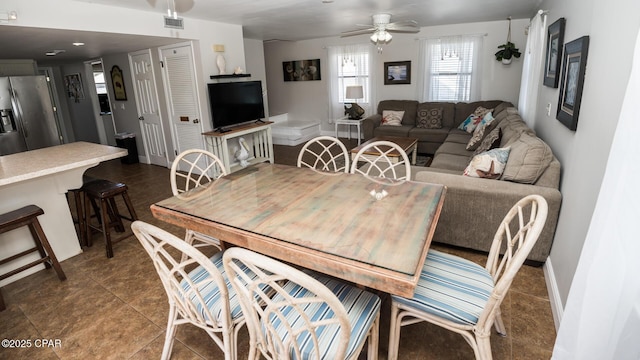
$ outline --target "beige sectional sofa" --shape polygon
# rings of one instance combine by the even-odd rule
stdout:
[[[547,145],[527,126],[511,103],[500,101],[484,101],[468,103],[421,103],[405,100],[384,100],[378,106],[378,113],[365,119],[363,128],[366,139],[376,136],[398,136],[419,138],[418,152],[434,154],[430,167],[412,167],[412,180],[443,184],[447,186],[447,195],[433,241],[481,251],[488,252],[498,225],[509,209],[521,198],[530,194],[540,194],[547,200],[549,207],[547,222],[536,245],[528,257],[529,263],[543,264],[550,253],[562,198],[559,190],[560,164]],[[457,127],[479,106],[491,109],[495,119],[491,127],[500,129],[501,136],[498,148],[510,147],[510,153],[502,176],[498,179],[492,179],[463,176],[464,171],[474,155],[474,151],[465,149],[472,135]],[[427,108],[442,108],[442,127],[434,129],[416,128],[416,112]],[[386,126],[380,124],[383,110],[405,110],[401,126]]]

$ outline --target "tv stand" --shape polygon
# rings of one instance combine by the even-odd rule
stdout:
[[[240,162],[235,159],[234,155],[229,149],[229,140],[238,138],[244,135],[249,147],[250,157],[248,161],[250,165],[267,161],[274,163],[273,145],[271,129],[272,121],[262,121],[262,123],[252,123],[224,129],[222,133],[217,130],[203,133],[209,151],[216,155],[223,163],[228,174],[242,169]]]
[[[265,123],[265,121],[261,119],[257,119],[254,123],[261,124]]]
[[[222,133],[226,133],[232,131],[229,129],[225,129],[221,127],[215,130],[215,132]]]

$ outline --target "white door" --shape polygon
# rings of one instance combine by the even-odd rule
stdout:
[[[186,150],[194,148],[204,149],[203,129],[200,118],[197,88],[191,43],[161,47],[160,52],[163,65],[163,79],[165,83],[165,91],[171,124],[175,153],[176,155]]]
[[[144,149],[149,163],[162,166],[168,166],[167,152],[166,145],[159,106],[158,95],[154,75],[154,70],[150,50],[143,50],[129,54],[129,59],[136,100],[137,111],[139,119]]]

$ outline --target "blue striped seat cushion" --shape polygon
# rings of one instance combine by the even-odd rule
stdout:
[[[220,293],[219,289],[215,282],[209,277],[207,272],[202,266],[198,266],[187,275],[196,285],[204,281],[203,286],[197,285],[207,307],[215,318],[214,321],[220,321],[223,311]],[[210,259],[215,266],[221,273],[227,285],[230,305],[231,315],[232,320],[236,320],[242,316],[242,310],[236,293],[232,287],[229,281],[224,268],[222,258],[223,252],[216,252]],[[204,318],[208,320],[204,308],[197,298],[195,293],[191,293],[190,299],[196,306],[198,311],[202,314]],[[183,290],[188,291],[192,288],[186,280],[182,280],[180,284]]]
[[[429,250],[413,298],[409,299],[398,296],[392,295],[393,300],[424,312],[444,318],[459,324],[475,325],[494,287],[494,282],[490,274],[481,266],[462,258],[435,250]]]
[[[366,339],[368,332],[379,312],[381,303],[380,298],[376,295],[349,285],[335,279],[316,274],[311,275],[332,291],[342,303],[348,314],[348,318],[352,328],[349,342],[346,359],[357,358],[355,352],[363,343]],[[336,348],[335,344],[345,335],[339,333],[339,326],[323,326],[316,328],[320,345],[320,359],[332,360],[336,358],[335,354]],[[326,303],[313,303],[311,304],[303,304],[303,310],[313,322],[334,316],[333,311],[329,309]],[[303,333],[298,336],[297,342],[301,347],[304,359],[314,359],[318,350],[314,346],[310,335]],[[290,305],[280,309],[294,330],[300,327],[300,314],[294,310]],[[298,298],[308,296],[316,296],[305,289],[292,282],[285,284],[284,289],[292,296]],[[289,337],[287,326],[272,313],[269,318],[280,338],[285,339]],[[282,295],[278,294],[274,296],[274,301],[282,301]],[[296,359],[295,353],[291,350],[290,359]]]

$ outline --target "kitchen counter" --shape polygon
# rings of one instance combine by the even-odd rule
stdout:
[[[126,156],[128,151],[120,148],[85,142],[77,142],[39,149],[0,157],[0,214],[31,204],[41,207],[45,213],[38,218],[58,260],[62,261],[78,254],[82,251],[79,244],[66,196],[68,190],[80,187],[82,183],[82,176],[87,169],[97,165],[101,162]],[[0,235],[0,259],[32,247],[33,243],[29,230],[25,227]],[[33,253],[10,263],[0,266],[0,272],[4,273],[37,259],[37,253]],[[44,264],[22,272],[0,282],[2,286],[44,268]]]

